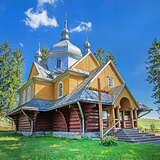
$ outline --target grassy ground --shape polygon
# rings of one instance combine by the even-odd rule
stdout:
[[[151,124],[154,124],[155,125],[155,129],[160,129],[160,120],[150,119],[146,119],[140,118],[138,121],[138,126],[142,128],[150,129]]]
[[[0,159],[5,160],[94,160],[150,160],[160,160],[160,145],[146,144],[135,144],[120,142],[117,146],[107,147],[102,146],[98,141],[86,140],[74,140],[61,138],[47,137],[25,137],[17,136],[11,132],[0,132]]]

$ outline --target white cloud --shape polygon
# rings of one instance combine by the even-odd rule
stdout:
[[[26,25],[30,26],[31,28],[36,29],[40,27],[41,26],[46,26],[57,27],[58,25],[57,21],[55,17],[49,18],[46,10],[42,9],[43,10],[34,12],[33,9],[34,8],[29,8],[25,13],[26,17],[27,16],[25,20],[24,20]]]
[[[90,22],[80,22],[80,24],[74,28],[71,29],[70,32],[80,32],[88,30],[86,31],[88,31],[92,29],[92,23]]]
[[[55,4],[57,0],[37,0],[38,6],[43,6],[45,4]]]

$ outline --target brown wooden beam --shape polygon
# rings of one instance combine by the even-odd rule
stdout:
[[[98,77],[98,99],[99,105],[98,103],[99,111],[99,122],[100,134],[100,138],[103,139],[103,121],[102,108],[102,104],[101,100],[102,102],[101,95],[100,89],[101,89],[100,83],[100,79]]]

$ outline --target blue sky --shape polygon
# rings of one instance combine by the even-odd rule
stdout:
[[[52,44],[53,44],[60,40],[60,33],[63,29],[64,17],[66,11],[68,14],[69,29],[74,29],[81,24],[78,30],[73,30],[71,37],[71,41],[83,49],[85,38],[86,40],[85,32],[83,31],[84,27],[88,27],[89,30],[88,35],[93,53],[97,48],[102,47],[107,51],[111,51],[117,59],[117,66],[122,76],[126,82],[129,88],[138,101],[140,101],[154,108],[153,99],[151,99],[151,86],[146,81],[145,62],[147,58],[147,51],[151,44],[154,38],[159,38],[160,32],[160,19],[159,12],[160,0],[153,0],[143,0],[140,1],[136,0],[132,1],[126,0],[91,0],[35,0],[24,1],[14,0],[15,1],[8,0],[0,0],[0,18],[1,22],[0,27],[0,42],[8,41],[12,47],[21,46],[24,53],[25,61],[25,73],[24,78],[26,81],[32,62],[33,62],[35,53],[38,47],[38,42],[40,42],[42,47],[50,48]],[[155,114],[151,116],[155,116]]]

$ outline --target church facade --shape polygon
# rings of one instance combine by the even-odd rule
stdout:
[[[45,66],[41,64],[41,50],[38,51],[36,60],[32,65],[28,79],[28,80],[20,90],[19,93],[19,106],[12,111],[9,115],[14,120],[17,132],[26,135],[30,135],[44,133],[53,133],[58,136],[63,136],[78,135],[82,136],[95,135],[99,135],[100,129],[102,126],[104,134],[110,130],[117,130],[123,128],[138,128],[138,123],[137,121],[139,116],[146,108],[139,104],[135,99],[112,61],[108,61],[105,65],[100,65],[96,58],[92,53],[90,49],[90,44],[87,40],[85,44],[85,54],[83,57],[81,50],[76,46],[70,42],[69,33],[66,25],[61,34],[61,40],[52,46],[47,55],[47,63]],[[100,104],[102,110],[100,114]],[[102,124],[99,124],[101,120]]]

